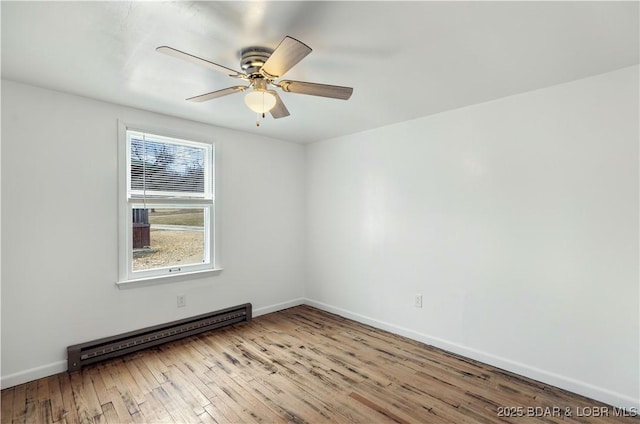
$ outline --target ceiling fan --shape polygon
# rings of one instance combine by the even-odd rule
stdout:
[[[273,86],[287,92],[311,95],[346,100],[352,95],[353,88],[307,82],[284,80],[276,81],[312,51],[310,47],[292,37],[286,36],[275,49],[271,49],[263,47],[250,47],[242,49],[240,66],[244,72],[240,72],[167,46],[159,46],[156,51],[201,65],[213,70],[222,72],[232,77],[244,80],[249,85],[238,85],[192,97],[185,100],[196,102],[202,102],[218,98],[235,93],[249,90],[245,97],[245,102],[249,108],[264,118],[266,112],[270,112],[273,118],[277,119],[289,116],[289,112],[276,91],[268,87]],[[260,126],[258,119],[256,125]]]

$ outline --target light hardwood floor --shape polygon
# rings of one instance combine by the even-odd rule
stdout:
[[[1,423],[208,423],[281,422],[440,423],[547,422],[640,423],[640,418],[615,418],[616,409],[589,399],[458,356],[306,306],[301,306],[255,318],[252,322],[207,333],[92,366],[72,374],[64,373],[10,388],[2,391]],[[606,417],[586,417],[597,413],[610,415]]]

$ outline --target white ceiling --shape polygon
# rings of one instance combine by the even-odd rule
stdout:
[[[281,139],[305,143],[353,133],[618,69],[639,63],[639,2],[223,2],[1,2],[2,78]],[[274,121],[269,115],[257,129],[254,114],[244,105],[242,93],[202,103],[187,102],[183,99],[238,84],[236,79],[156,52],[156,46],[167,45],[239,70],[239,50],[254,44],[274,48],[286,34],[308,44],[314,51],[284,76],[289,79],[355,87],[352,99],[345,101],[282,92],[281,96],[292,116]]]

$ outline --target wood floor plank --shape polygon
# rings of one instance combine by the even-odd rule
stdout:
[[[61,391],[59,379],[59,375],[55,375],[48,377],[48,398],[50,401],[52,418],[53,422],[57,422],[64,421],[63,417],[64,415],[64,408]]]
[[[163,383],[163,385],[153,390],[152,395],[158,403],[162,404],[175,423],[186,423],[199,422],[199,421],[191,409],[182,407],[179,399],[175,399],[164,389],[166,385],[170,386],[170,383]]]
[[[4,390],[1,392],[0,405],[0,424],[10,424],[13,419],[13,408],[14,390]]]
[[[213,409],[206,405],[205,410],[218,421],[225,421],[235,423],[249,421],[253,421],[250,416],[245,415],[244,411],[238,405],[237,401],[232,392],[219,382],[214,370],[210,370],[205,373],[212,382],[209,386],[211,390],[215,393],[215,397],[211,399],[211,405],[215,407]],[[218,419],[218,415],[221,415],[221,419]]]
[[[108,407],[115,416],[118,422],[125,423],[130,423],[134,422],[131,412],[125,403],[121,396],[121,394],[117,387],[114,387],[107,389],[109,393],[108,397],[112,400],[105,405],[112,405]]]
[[[93,382],[90,375],[96,372],[94,368],[89,368],[81,372],[82,382],[83,398],[87,403],[88,415],[93,418],[97,417],[102,415],[102,411],[101,404],[97,396]]]
[[[230,371],[220,367],[210,369],[215,375],[214,379],[221,388],[222,392],[228,396],[224,397],[218,396],[217,398],[234,407],[234,411],[239,413],[240,417],[243,421],[268,422],[287,422],[286,417],[280,416],[247,389],[244,385],[242,380],[235,379],[236,371]]]
[[[156,379],[156,378],[149,368],[147,362],[147,358],[150,352],[151,351],[145,351],[133,358],[127,362],[134,365],[138,371],[139,375],[144,379],[144,381],[141,386],[148,387],[150,393],[152,393],[154,389],[160,387],[161,382]]]
[[[211,402],[205,397],[192,385],[185,379],[181,371],[176,366],[172,365],[168,369],[167,377],[169,382],[162,384],[168,394],[169,390],[179,398],[181,404],[185,405],[192,410],[195,415],[200,415],[205,412],[204,407]]]
[[[205,398],[210,399],[216,395],[210,388],[209,385],[213,383],[207,376],[206,373],[209,369],[208,362],[204,356],[200,355],[195,346],[201,343],[201,341],[196,341],[198,342],[188,345],[185,351],[186,362],[176,364],[177,368],[182,372],[189,381]]]
[[[164,373],[165,373],[167,368],[162,361],[158,356],[158,348],[148,349],[145,353],[144,360],[145,365],[154,377],[154,378],[158,383],[158,387],[163,383],[167,382],[167,380]]]
[[[208,405],[204,408],[207,413],[216,423],[223,424],[231,424],[235,421],[230,421],[222,411],[218,409],[217,404],[216,406],[215,402]],[[234,422],[239,422],[238,420]]]
[[[12,422],[17,424],[25,422],[26,406],[26,386],[24,383],[13,388],[14,392],[13,403],[12,412],[13,410]]]
[[[37,408],[38,408],[38,422],[47,423],[53,423],[54,421],[52,411],[51,403],[50,399],[46,399],[41,402],[38,402]]]
[[[182,359],[186,359],[190,362],[190,356],[181,345],[181,349],[171,348],[162,351],[163,355],[170,363],[166,376],[169,381],[181,394],[183,398],[192,408],[197,415],[205,413],[204,407],[210,403],[209,398],[214,395],[209,388],[194,374],[193,370],[196,366],[194,365],[190,366]],[[199,370],[204,373],[204,369]]]
[[[120,366],[112,368],[112,376],[123,398],[129,409],[132,414],[136,413],[139,409],[137,404],[144,402],[145,398],[143,390],[139,387],[138,383],[131,374],[128,368],[123,361]]]
[[[227,327],[89,366],[71,374],[64,373],[2,390],[1,423],[110,424],[139,423],[364,423],[440,423],[444,424],[509,423],[549,423],[640,424],[640,417],[620,417],[617,409],[567,391],[465,358],[307,306],[300,306],[255,318],[249,323]],[[509,406],[555,412],[540,416],[500,416],[500,411]],[[600,416],[577,416],[578,408],[601,412]],[[572,416],[556,415],[559,409],[573,412]]]
[[[252,393],[263,403],[280,415],[286,417],[287,421],[292,422],[337,422],[335,413],[320,402],[313,400],[306,396],[302,396],[294,398],[289,397],[285,394],[290,392],[286,385],[281,382],[274,384],[273,380],[270,376],[265,379],[261,378],[252,378],[247,385]]]
[[[112,402],[108,402],[102,405],[103,416],[108,424],[121,424],[127,422],[125,419],[120,419],[114,407]]]
[[[80,420],[75,401],[73,394],[73,390],[71,386],[70,374],[65,373],[58,375],[59,379],[61,394],[64,408],[62,417],[67,424],[78,424]]]
[[[86,424],[93,423],[94,421],[93,417],[100,414],[102,410],[98,411],[93,410],[92,406],[87,401],[88,393],[85,392],[85,387],[83,383],[82,372],[74,372],[70,374],[69,379],[71,387],[71,394],[72,394],[75,406],[75,412],[79,422],[82,424]]]
[[[140,403],[144,402],[147,394],[151,393],[153,386],[149,384],[147,378],[142,374],[140,370],[137,366],[134,357],[125,361],[124,363],[127,370],[127,375],[131,385],[136,387],[138,396],[136,400]]]
[[[166,409],[163,404],[159,403],[156,398],[152,395],[153,390],[145,395],[145,402],[139,405],[142,412],[145,418],[154,423],[165,423],[169,424],[174,422],[170,415]]]
[[[216,396],[209,386],[212,383],[205,374],[208,368],[201,370],[195,371],[184,364],[177,364],[176,367],[179,372],[181,372],[184,379],[184,384],[189,390],[192,396],[200,405],[203,408],[211,402],[210,399]]]
[[[397,423],[402,424],[409,424],[409,421],[401,417],[395,413],[390,411],[379,402],[375,402],[356,392],[352,392],[348,395],[354,399],[366,406],[386,417]]]
[[[25,422],[28,423],[37,422],[38,419],[37,414],[37,391],[38,381],[34,381],[26,383],[25,398],[26,405],[25,406]]]
[[[37,402],[38,404],[46,402],[49,398],[49,382],[47,377],[37,380],[37,392],[36,396]]]
[[[93,386],[97,397],[102,409],[104,414],[104,405],[110,403],[112,394],[107,388],[104,382],[104,376],[107,372],[104,367],[100,366],[101,367],[96,367],[90,375]],[[111,387],[114,388],[115,386]]]

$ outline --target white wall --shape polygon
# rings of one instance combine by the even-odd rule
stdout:
[[[303,294],[305,231],[304,146],[223,129],[6,81],[2,81],[2,387],[66,370],[66,346],[147,326],[157,324],[251,301],[257,314],[300,303]],[[133,124],[151,125],[214,141],[221,165],[218,172],[221,207],[221,245],[223,270],[219,275],[173,283],[119,290],[115,284],[118,277],[117,215],[118,193],[117,119]],[[178,309],[175,302],[178,294],[185,294],[187,307]]]
[[[307,296],[312,304],[617,405],[638,407],[640,394],[638,226],[638,66],[631,68],[349,136],[312,144],[307,150],[308,228]],[[422,310],[412,306],[415,293],[425,296]]]

